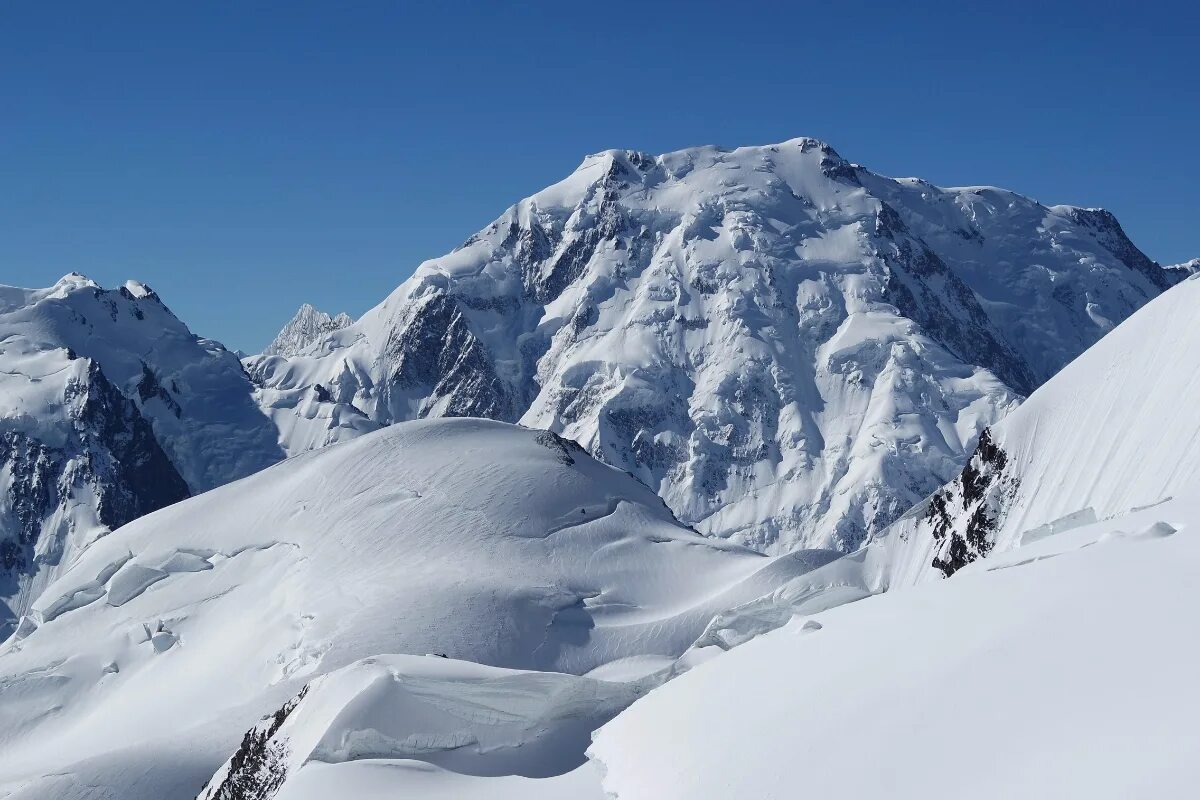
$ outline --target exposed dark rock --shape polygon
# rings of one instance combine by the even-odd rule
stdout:
[[[992,440],[989,429],[984,429],[974,453],[958,479],[931,497],[925,519],[930,524],[933,537],[940,545],[931,564],[948,578],[966,565],[987,555],[995,545],[994,536],[1005,501],[1015,488],[1015,479],[1004,473],[1009,456]]]
[[[177,418],[181,418],[182,410],[178,403],[164,387],[158,381],[154,373],[148,365],[142,362],[142,377],[139,382],[137,388],[138,395],[143,404],[151,399],[156,398],[163,402]]]
[[[282,707],[246,732],[238,749],[230,759],[227,773],[216,787],[205,787],[196,800],[271,800],[287,778],[286,763],[290,750],[286,738],[276,736],[280,728],[306,695],[307,686]]]
[[[89,367],[87,384],[69,384],[66,398],[69,404],[78,398],[72,413],[77,433],[85,445],[83,459],[98,495],[100,519],[106,525],[115,528],[152,511],[186,498],[190,493],[186,483],[170,461],[156,439],[150,424],[130,401],[105,378],[97,365],[93,361]]]
[[[923,330],[961,360],[985,366],[1016,391],[1028,395],[1040,383],[1026,364],[1001,339],[973,291],[928,247],[905,238],[896,241],[896,252],[884,256],[889,268],[886,290],[888,298],[904,316],[916,322]]]
[[[450,296],[438,291],[430,296],[416,312],[409,324],[392,332],[385,351],[395,359],[396,365],[390,376],[390,390],[398,394],[420,390],[427,397],[421,417],[435,406],[440,406],[444,416],[477,416],[512,421],[518,416],[508,387],[495,373],[491,358],[482,342],[473,334],[466,316]]]
[[[37,568],[33,553],[40,551],[39,560],[56,564],[64,544],[57,539],[70,531],[48,523],[58,510],[64,520],[70,520],[69,507],[89,495],[94,498],[97,521],[112,529],[190,496],[188,486],[170,461],[138,407],[109,382],[95,363],[90,361],[85,379],[68,382],[64,396],[70,430],[64,445],[51,447],[34,436],[14,431],[0,433],[0,469],[6,468],[12,475],[6,504],[10,510],[8,528],[0,520],[0,584],[18,584]],[[0,632],[14,620],[0,618]]]
[[[570,466],[575,464],[575,457],[586,454],[583,448],[575,442],[565,438],[551,431],[541,431],[534,437],[537,443],[554,451],[559,462],[565,465]]]
[[[1070,214],[1074,222],[1090,229],[1101,243],[1129,268],[1145,276],[1151,284],[1161,291],[1171,287],[1186,275],[1177,275],[1174,271],[1165,269],[1142,253],[1129,239],[1115,216],[1105,209],[1072,208]]]

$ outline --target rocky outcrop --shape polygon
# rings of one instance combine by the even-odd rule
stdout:
[[[1004,450],[993,442],[989,431],[984,429],[974,453],[959,477],[930,498],[925,518],[930,527],[930,532],[937,544],[931,565],[947,578],[973,561],[986,556],[993,549],[998,522],[1019,485],[1019,479],[1005,470],[1009,460]]]

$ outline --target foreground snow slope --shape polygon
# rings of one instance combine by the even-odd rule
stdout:
[[[605,774],[604,789],[617,800],[722,800],[733,797],[778,800],[798,796],[853,798],[1113,798],[1192,798],[1199,778],[1200,729],[1194,724],[1200,691],[1194,675],[1200,644],[1187,631],[1200,573],[1200,508],[1195,485],[1190,498],[1076,530],[974,565],[948,582],[891,592],[788,624],[704,664],[645,697],[601,730],[590,752]]]
[[[1200,275],[1196,275],[1149,304],[1071,364],[1007,418],[992,428],[960,477],[908,513],[881,538],[881,544],[893,550],[891,582],[901,585],[954,571],[991,551],[1010,549],[1066,529],[1195,493],[1200,486],[1200,418],[1194,398],[1200,397]]]
[[[116,798],[190,797],[235,749],[242,733],[297,692],[306,681],[365,657],[383,653],[440,653],[487,664],[578,673],[634,655],[669,661],[689,647],[713,615],[829,560],[831,553],[797,554],[773,560],[727,543],[706,539],[680,526],[651,490],[554,435],[487,420],[458,419],[409,422],[342,445],[304,455],[135,521],[91,545],[68,573],[48,587],[0,655],[0,787],[68,796],[88,785],[108,786]]]
[[[770,632],[700,666],[644,698],[601,730],[591,752],[605,773],[604,788],[617,800],[794,796],[798,785],[814,796],[948,798],[1193,796],[1200,773],[1194,758],[1200,744],[1195,718],[1200,696],[1192,671],[1200,645],[1186,630],[1200,575],[1200,409],[1191,399],[1200,395],[1200,278],[1193,278],[1151,303],[1060,373],[992,431],[959,478],[861,552],[824,567],[874,590],[891,585],[891,592],[813,615],[798,602],[812,573],[717,620],[713,632],[745,640],[739,632]],[[955,571],[950,581],[921,581]]]
[[[91,541],[150,511],[261,469],[283,457],[274,428],[251,401],[251,386],[235,356],[216,343],[195,337],[146,286],[133,281],[109,291],[75,273],[44,290],[0,286],[0,637],[45,586]]]
[[[558,431],[606,462],[632,471],[659,493],[686,524],[769,551],[825,546],[849,551],[959,472],[980,431],[1123,319],[1186,272],[1159,268],[1132,245],[1110,213],[1041,203],[991,186],[943,189],[919,180],[884,178],[845,160],[824,143],[799,138],[778,145],[727,150],[704,146],[659,156],[614,150],[591,156],[568,178],[518,203],[454,252],[421,265],[415,276],[355,324],[323,335],[295,357],[262,356],[245,362],[261,388],[259,398],[292,453],[359,435],[379,425],[426,416],[485,416]]]

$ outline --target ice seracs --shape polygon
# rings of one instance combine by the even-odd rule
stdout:
[[[657,156],[619,149],[590,156],[572,176],[518,203],[448,256],[430,260],[378,307],[291,357],[252,357],[246,364],[290,454],[410,418],[482,415],[557,431],[607,463],[630,470],[658,492],[685,524],[771,553],[812,546],[852,550],[960,470],[981,431],[1111,328],[1183,275],[1153,263],[1129,241],[1112,215],[1102,210],[1048,205],[994,187],[940,188],[918,179],[888,179],[852,163],[816,139],[797,139],[777,145],[726,150],[705,146]]]

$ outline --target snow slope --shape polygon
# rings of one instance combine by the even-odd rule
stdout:
[[[666,664],[689,647],[716,612],[769,592],[773,586],[830,561],[831,553],[801,553],[773,560],[726,542],[708,540],[680,526],[651,490],[552,434],[479,419],[414,421],[299,457],[131,522],[91,545],[68,572],[48,587],[0,654],[0,797],[89,796],[87,786],[103,786],[122,799],[191,797],[236,749],[242,734],[320,675],[380,653],[440,654],[501,667],[580,673],[639,657]]]
[[[996,798],[1191,798],[1200,775],[1200,734],[1194,721],[1200,693],[1193,671],[1200,649],[1181,623],[1194,603],[1200,564],[1200,508],[1195,484],[1190,496],[1116,520],[1098,523],[974,564],[952,580],[884,594],[792,622],[688,672],[642,699],[600,731],[590,753],[604,774],[603,787],[615,800],[724,800],[731,797],[779,800],[798,796],[852,798]]]
[[[604,775],[604,789],[616,799],[793,798],[799,785],[812,796],[947,798],[1193,796],[1200,771],[1194,757],[1200,746],[1195,720],[1200,694],[1192,672],[1200,647],[1180,624],[1194,603],[1200,564],[1200,410],[1190,399],[1200,395],[1200,278],[1192,278],[1150,303],[1057,375],[991,431],[962,476],[861,551],[822,568],[844,571],[849,583],[890,592],[828,610],[804,608],[799,588],[820,569],[715,622],[712,631],[744,641],[738,631],[771,631],[691,670],[636,703],[600,731],[590,753]],[[952,581],[928,580],[949,571]]]
[[[1163,269],[1136,250],[1107,211],[1051,206],[991,186],[943,189],[915,179],[888,179],[848,162],[822,142],[799,139],[777,145],[724,150],[706,146],[658,156],[615,150],[591,156],[568,178],[518,203],[454,252],[422,264],[413,277],[355,324],[322,337],[294,357],[258,356],[245,362],[290,454],[348,438],[403,419],[479,415],[561,432],[603,461],[631,471],[657,491],[685,523],[772,553],[813,546],[850,551],[960,471],[981,430],[1184,272]]]
[[[903,584],[951,573],[988,552],[1005,550],[1084,524],[1194,493],[1200,485],[1200,418],[1192,399],[1200,396],[1200,371],[1195,363],[1200,349],[1200,276],[1193,276],[1143,308],[1066,368],[1011,415],[991,428],[985,446],[979,447],[960,477],[911,511],[880,539],[892,551],[891,582]]]
[[[235,356],[216,343],[193,336],[146,285],[130,281],[118,290],[107,290],[74,273],[47,289],[34,290],[0,286],[0,636],[28,607],[29,602],[91,541],[150,511],[265,467],[283,457],[274,430],[252,401],[252,388]]]

